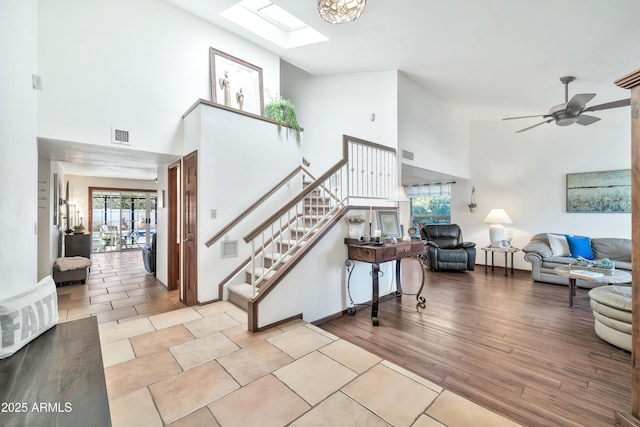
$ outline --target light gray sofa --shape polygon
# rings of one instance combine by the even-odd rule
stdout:
[[[532,264],[531,274],[534,281],[558,284],[568,285],[568,278],[556,275],[553,268],[564,265],[569,265],[571,257],[558,256],[554,256],[546,233],[540,233],[533,236],[528,244],[522,249],[525,254],[524,259]],[[631,271],[631,240],[622,238],[591,238],[591,246],[596,264],[600,259],[607,258],[613,261],[616,269]],[[599,284],[578,279],[576,284],[581,287],[590,288],[600,286]]]

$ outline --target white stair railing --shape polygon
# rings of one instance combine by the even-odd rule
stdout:
[[[287,205],[258,227],[244,239],[251,244],[252,260],[251,267],[251,278],[252,294],[254,298],[258,295],[257,289],[264,280],[284,262],[334,213],[346,203],[346,165],[344,163],[332,171],[312,183]],[[256,273],[260,268],[260,274]]]
[[[397,170],[395,149],[355,138],[346,137],[346,150],[348,158],[348,194],[350,198],[389,199],[396,184]]]

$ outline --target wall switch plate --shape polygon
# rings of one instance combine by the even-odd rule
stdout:
[[[213,219],[217,218],[217,209],[211,209],[211,218]]]

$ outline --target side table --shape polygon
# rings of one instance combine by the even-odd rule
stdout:
[[[486,246],[481,248],[485,253],[485,274],[489,273],[488,272],[488,263],[487,261],[488,253],[491,252],[491,271],[494,271],[494,253],[504,253],[505,261],[505,271],[504,275],[508,277],[508,254],[511,254],[511,274],[513,275],[514,271],[513,262],[514,253],[521,251],[519,248],[511,247],[506,248]]]

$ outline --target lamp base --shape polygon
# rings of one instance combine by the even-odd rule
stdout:
[[[492,247],[501,247],[501,242],[504,237],[504,229],[503,225],[499,224],[492,224],[489,228],[490,240],[491,244],[489,245]]]

